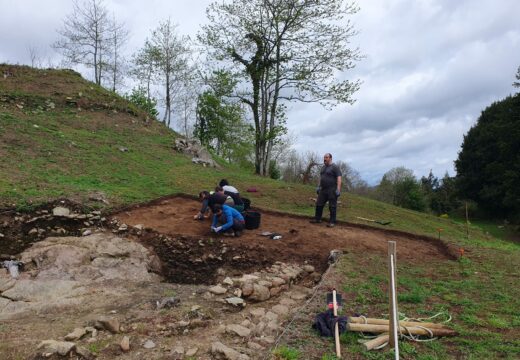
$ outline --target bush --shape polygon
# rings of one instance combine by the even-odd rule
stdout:
[[[141,110],[145,112],[152,117],[156,118],[159,113],[156,108],[157,102],[154,98],[148,98],[146,90],[142,87],[138,87],[132,89],[131,93],[123,96],[128,101],[133,104]]]

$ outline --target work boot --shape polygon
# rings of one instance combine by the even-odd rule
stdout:
[[[332,222],[331,222],[327,224],[327,227],[331,228],[335,227],[336,224]]]
[[[242,235],[242,231],[235,231],[234,234],[235,237],[240,237]]]
[[[311,223],[321,223],[322,213],[323,215],[323,210],[324,206],[316,206],[315,211],[315,215],[314,219],[309,222]]]

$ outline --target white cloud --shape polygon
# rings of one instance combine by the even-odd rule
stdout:
[[[360,34],[352,40],[353,47],[358,46],[366,56],[353,71],[344,74],[345,78],[363,80],[362,88],[354,97],[358,100],[353,106],[341,105],[328,112],[316,104],[290,104],[288,126],[298,138],[296,148],[301,151],[332,152],[335,158],[347,161],[372,183],[377,182],[386,171],[395,166],[405,166],[414,170],[417,176],[426,175],[431,168],[437,176],[442,176],[446,170],[453,174],[453,166],[464,135],[487,105],[506,96],[513,91],[511,84],[520,61],[520,2],[516,0],[366,0],[359,2],[361,9],[352,19]],[[0,20],[0,62],[29,63],[29,46],[36,47],[44,61],[56,61],[57,55],[49,46],[57,37],[56,29],[61,26],[63,17],[71,11],[72,4],[70,0],[30,1],[4,0]],[[139,1],[105,0],[107,7],[115,13],[117,19],[126,23],[131,32],[131,39],[128,46],[130,53],[140,47],[153,28],[169,17],[178,25],[179,32],[194,37],[201,23],[205,22],[205,9],[211,0]]]

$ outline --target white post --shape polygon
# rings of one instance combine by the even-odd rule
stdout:
[[[335,336],[336,356],[337,358],[341,358],[340,340],[339,337],[339,326],[337,321],[335,324]],[[338,308],[336,295],[336,291],[337,290],[333,289],[333,314],[336,319],[337,315],[337,308]]]
[[[389,261],[389,276],[390,288],[389,295],[390,311],[389,332],[390,336],[389,341],[390,347],[395,349],[395,359],[399,359],[398,336],[398,326],[399,322],[397,308],[396,281],[396,241],[388,241]]]

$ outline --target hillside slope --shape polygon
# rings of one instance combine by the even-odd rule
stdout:
[[[65,198],[110,212],[114,209],[181,192],[194,195],[203,189],[211,189],[223,177],[242,190],[254,186],[260,191],[247,194],[254,206],[296,214],[311,216],[313,212],[314,187],[257,177],[250,171],[226,164],[219,170],[192,164],[190,158],[175,153],[171,148],[177,134],[151,119],[120,97],[83,79],[76,72],[64,70],[38,70],[27,67],[0,65],[0,214],[7,209],[28,210],[42,203],[60,198]],[[514,285],[520,275],[520,245],[496,238],[472,224],[467,237],[465,225],[454,221],[408,210],[350,194],[341,194],[338,218],[359,227],[368,225],[440,238],[454,248],[465,248],[465,256],[458,261],[446,261],[431,263],[417,259],[411,262],[400,261],[399,268],[400,309],[408,313],[432,315],[443,309],[455,316],[455,324],[462,336],[450,341],[428,345],[408,346],[408,358],[436,359],[451,358],[517,358],[520,354],[519,330],[520,289]],[[386,298],[385,257],[372,254],[346,254],[338,269],[337,287],[350,294],[349,307],[380,316],[386,312]],[[303,354],[318,343],[327,349],[329,344],[310,333],[310,338],[286,340],[287,345],[301,348]],[[351,336],[344,338],[352,358],[385,358],[363,353],[356,339]],[[363,220],[358,217],[392,222],[387,227]],[[308,335],[308,323],[302,323],[296,334]],[[107,203],[89,200],[92,196],[101,194],[107,199]],[[382,242],[386,241],[384,233],[380,233]],[[325,240],[321,234],[317,242]]]
[[[251,172],[229,165],[220,170],[206,168],[192,164],[189,158],[175,153],[171,147],[177,134],[143,113],[119,96],[88,81],[72,70],[42,70],[5,64],[0,66],[0,179],[0,208],[23,208],[63,196],[87,204],[91,195],[101,191],[106,196],[112,208],[180,192],[196,195],[201,189],[210,189],[223,177],[229,178],[232,183],[242,189],[252,186],[259,188],[262,192],[249,194],[255,204],[277,210],[308,215],[312,215],[314,191],[312,187],[275,181],[255,176]],[[437,237],[439,228],[443,228],[441,236],[460,246],[465,244],[466,228],[461,224],[346,193],[340,200],[339,219],[382,227],[356,218],[360,217],[393,222],[386,227]],[[471,235],[487,246],[491,242],[500,247],[510,245],[499,243],[474,226]]]

